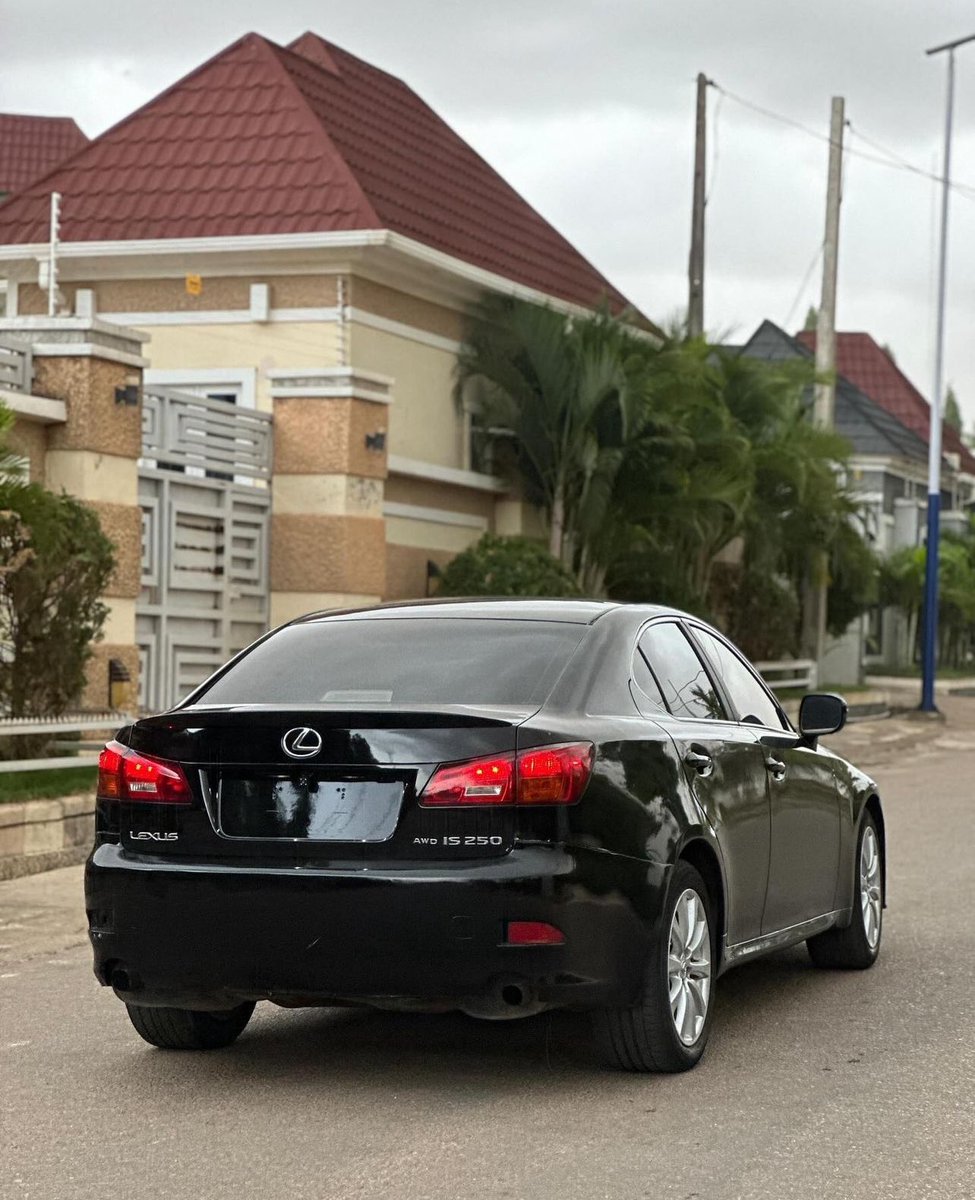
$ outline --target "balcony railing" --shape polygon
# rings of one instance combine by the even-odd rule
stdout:
[[[0,389],[30,394],[32,390],[34,374],[32,352],[29,344],[18,342],[8,338],[0,338]]]

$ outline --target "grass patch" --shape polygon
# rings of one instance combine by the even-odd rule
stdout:
[[[97,766],[85,766],[62,769],[12,772],[0,773],[0,804],[42,799],[56,799],[69,795],[94,792],[97,776]]]

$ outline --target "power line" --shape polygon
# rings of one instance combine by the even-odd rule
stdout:
[[[825,244],[825,239],[817,249],[813,258],[806,271],[791,307],[782,325],[787,331],[793,316],[808,286],[812,276],[824,252]]]
[[[943,183],[943,176],[914,164],[869,138],[848,121],[847,126],[862,142],[873,147],[880,154],[847,147],[844,153],[887,168],[900,170],[937,183]],[[790,117],[753,102],[730,91],[712,81],[715,88],[724,96],[743,107],[776,122],[797,130],[818,141],[830,144],[829,136]],[[965,199],[975,201],[975,186],[955,180],[949,180],[949,188]]]
[[[712,120],[712,157],[705,198],[705,207],[709,202],[714,188],[719,160],[719,121],[724,98],[723,90],[718,89],[719,93]]]

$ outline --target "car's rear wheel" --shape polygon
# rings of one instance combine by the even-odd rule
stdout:
[[[633,1007],[598,1011],[592,1015],[597,1053],[603,1064],[625,1070],[645,1072],[680,1072],[697,1064],[705,1049],[711,1021],[714,971],[714,931],[713,908],[705,883],[697,871],[687,863],[680,862],[673,872],[661,925],[662,935],[650,953],[641,997]]]
[[[807,940],[807,947],[813,963],[820,968],[865,969],[873,965],[879,954],[882,931],[884,866],[882,845],[874,819],[868,812],[862,821],[857,843],[856,866],[856,884],[851,924],[843,929],[832,929]]]
[[[246,1026],[255,1008],[254,1002],[247,1002],[227,1010],[201,1011],[180,1008],[152,1007],[125,1003],[133,1027],[145,1041],[159,1048],[181,1050],[205,1050],[223,1048],[234,1042]]]

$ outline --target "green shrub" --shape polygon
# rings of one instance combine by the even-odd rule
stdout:
[[[13,715],[57,716],[79,700],[92,641],[99,639],[108,609],[100,600],[114,568],[114,546],[102,532],[96,514],[70,495],[55,495],[36,484],[17,486],[0,481],[0,710]]]
[[[486,596],[577,597],[580,593],[572,574],[542,546],[524,537],[502,537],[486,534],[476,544],[453,559],[442,575],[438,596]]]

